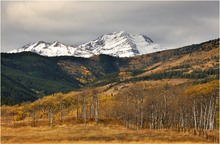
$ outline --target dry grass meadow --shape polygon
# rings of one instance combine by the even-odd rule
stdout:
[[[138,130],[140,131],[133,130],[129,130],[121,126],[113,125],[106,125],[108,126],[102,124],[98,125],[92,124],[87,124],[86,126],[82,124],[75,125],[63,125],[55,126],[51,128],[46,126],[32,127],[29,126],[16,128],[1,126],[1,144],[20,143],[41,143],[45,144],[54,143],[67,143],[98,144],[105,143],[103,144],[112,143],[116,144],[123,143],[135,144],[156,143],[163,143],[161,144],[170,143],[181,143],[185,144],[204,143],[209,143],[204,138],[192,135],[185,133],[180,133],[175,131],[169,130]]]

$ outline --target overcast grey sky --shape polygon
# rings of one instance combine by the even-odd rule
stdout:
[[[219,37],[219,5],[218,1],[212,2],[186,2],[165,2],[160,1],[154,2],[102,2],[75,2],[71,1],[59,2],[7,2],[1,2],[1,51],[3,52],[18,48],[29,43],[42,40],[48,42],[59,41],[65,44],[69,44],[73,45],[77,44],[81,44],[90,40],[93,40],[102,35],[108,33],[122,30],[136,34],[143,34],[149,37],[154,41],[168,48],[174,48],[195,43],[198,43]]]

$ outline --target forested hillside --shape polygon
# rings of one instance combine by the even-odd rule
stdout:
[[[26,101],[32,101],[46,95],[58,92],[67,92],[78,89],[84,86],[88,83],[105,74],[112,73],[110,72],[118,71],[117,67],[113,65],[111,60],[116,58],[108,56],[103,55],[99,56],[100,60],[100,63],[93,60],[83,58],[67,57],[55,57],[51,58],[38,55],[33,53],[25,52],[26,53],[10,54],[1,54],[1,74],[2,78],[1,93],[2,99],[1,104],[15,104],[20,103]]]
[[[187,46],[182,48],[170,50],[139,56],[128,58],[119,58],[103,55],[96,56],[89,59],[73,57],[45,57],[32,53],[27,52],[14,54],[10,54],[2,53],[1,56],[1,91],[2,105],[7,104],[11,105],[24,102],[25,101],[33,101],[41,97],[58,92],[62,92],[65,93],[85,87],[91,86],[95,87],[108,85],[110,89],[112,87],[123,84],[141,81],[166,79],[179,78],[183,78],[195,81],[198,83],[207,82],[219,78],[219,39],[214,40],[195,45]]]

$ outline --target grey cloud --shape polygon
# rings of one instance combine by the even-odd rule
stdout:
[[[101,35],[115,31],[124,30],[133,33],[145,34],[158,43],[163,45],[166,47],[178,47],[190,44],[201,42],[219,37],[219,11],[219,6],[218,1],[214,2],[134,2],[69,2],[2,2],[2,6],[1,10],[2,16],[2,51],[8,51],[20,47],[25,44],[41,40],[52,42],[53,41],[59,41],[68,44],[80,44],[96,38]]]

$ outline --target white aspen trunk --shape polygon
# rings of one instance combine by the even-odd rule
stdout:
[[[215,102],[213,105],[213,114],[212,121],[212,125],[211,129],[213,130],[215,127],[214,128],[215,124],[215,120],[216,114],[215,106]]]
[[[90,117],[93,118],[95,117],[95,100],[93,99],[95,99],[93,95],[92,97],[91,104],[91,108]]]
[[[207,126],[206,124],[207,130],[210,129],[210,124],[211,118],[210,118],[212,114],[211,115],[212,111],[211,113],[212,109],[211,106],[212,108],[212,103],[210,98],[210,101],[208,109],[207,122]]]
[[[207,130],[206,126],[207,120],[206,116],[207,118],[207,105],[205,105],[204,109],[203,122],[203,129],[206,130]]]
[[[129,122],[128,111],[126,110],[125,113],[125,118],[126,124],[126,128],[129,128]],[[126,98],[126,108],[125,109],[127,109],[129,106],[129,100],[127,95]]]
[[[153,111],[151,114],[150,127],[151,130],[153,127]]]
[[[196,111],[196,101],[194,100],[193,104],[193,108],[194,122],[194,129],[197,130],[197,124]]]
[[[162,129],[163,127],[163,123],[162,125],[163,121],[162,123],[163,119],[163,113],[162,116],[160,118],[159,129]]]
[[[97,125],[99,121],[99,97],[97,96],[95,100],[95,119]]]
[[[203,106],[201,102],[200,111],[199,122],[199,126],[197,127],[202,128],[202,126],[203,120],[202,122],[203,118]]]
[[[185,132],[185,123],[184,114],[183,112],[182,123],[183,132]]]
[[[183,115],[183,111],[181,107],[180,121],[180,124],[183,129],[184,123],[184,121],[183,118],[184,120]]]
[[[63,122],[63,105],[61,101],[60,106],[60,122]]]
[[[219,100],[214,97],[213,98],[213,112],[212,125],[213,126],[212,129],[216,128],[215,127],[215,123],[216,113],[216,101],[218,102],[220,102],[216,100]],[[218,98],[218,97],[217,96],[217,98]],[[218,108],[218,110],[219,110],[219,109]]]
[[[85,95],[83,98],[83,115],[84,123],[85,125],[87,121],[86,108],[86,104]]]
[[[51,107],[49,110],[48,116],[49,120],[49,124],[51,128],[53,125],[53,111]]]
[[[213,128],[213,115],[214,109],[213,111],[214,107],[213,97],[211,97],[210,104],[210,116],[209,125],[209,129],[212,130]]]
[[[164,111],[162,121],[163,119],[162,124],[163,122],[167,117],[167,100],[166,93],[164,93]]]

